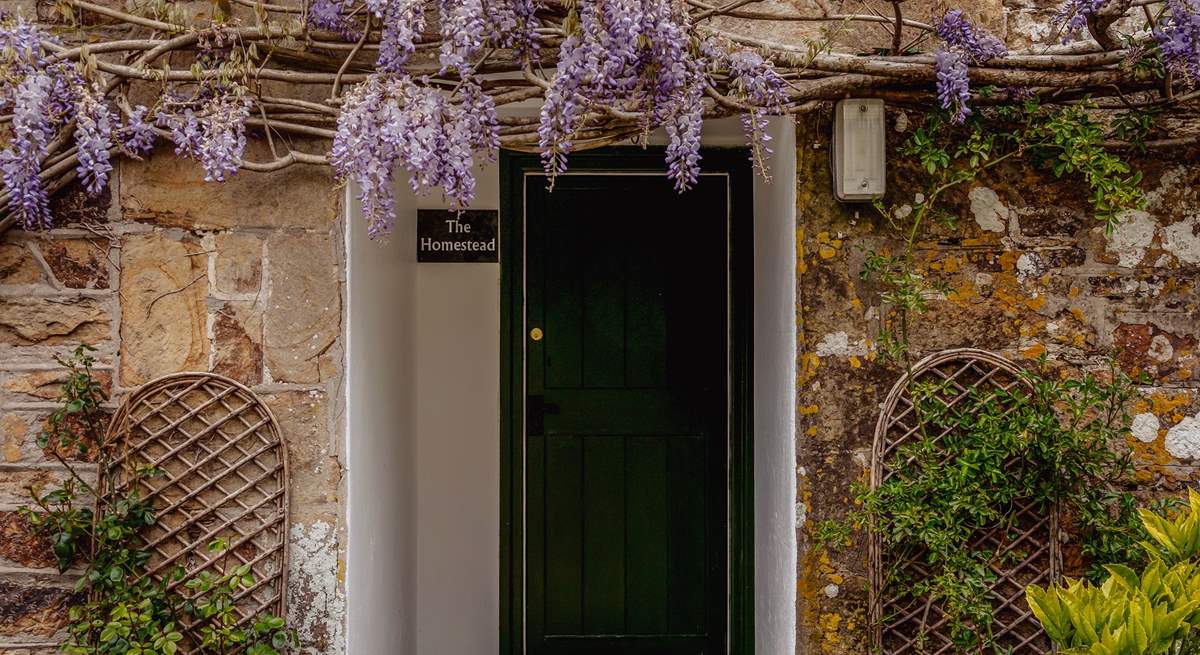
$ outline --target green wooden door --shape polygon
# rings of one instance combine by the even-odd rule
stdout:
[[[730,355],[728,177],[703,177],[697,188],[679,196],[661,176],[573,175],[560,178],[550,193],[539,179],[525,187],[525,619],[525,651],[534,654],[725,654],[727,625],[729,406]]]

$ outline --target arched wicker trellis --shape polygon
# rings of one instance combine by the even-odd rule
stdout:
[[[999,529],[984,531],[975,537],[971,546],[995,549],[1022,556],[1014,565],[992,568],[997,577],[989,592],[993,603],[993,628],[998,644],[1016,655],[1049,653],[1054,649],[1025,603],[1025,586],[1058,579],[1060,567],[1057,508],[1045,513],[1030,504],[1016,509],[1016,538]],[[884,572],[897,565],[906,573],[918,578],[926,576],[916,552],[901,563],[890,560],[878,532],[872,531],[870,543],[870,612],[875,650],[883,655],[948,655],[956,652],[946,630],[947,618],[936,605],[923,598],[901,597],[885,588]],[[1017,365],[1000,356],[982,350],[961,348],[938,352],[917,362],[911,371],[914,381],[944,382],[943,400],[950,407],[964,400],[974,390],[1010,390],[1027,383]],[[890,467],[898,447],[919,435],[905,376],[893,386],[882,406],[874,436],[870,485],[875,488],[895,474]],[[947,432],[927,435],[932,439],[941,439]],[[921,627],[924,626],[924,646],[920,646]]]
[[[251,565],[256,583],[236,596],[236,610],[243,624],[264,611],[282,617],[286,610],[288,507],[287,453],[273,414],[251,390],[233,380],[212,373],[190,372],[164,376],[148,383],[129,396],[109,423],[108,443],[124,450],[108,469],[101,472],[101,493],[112,494],[136,484],[143,498],[150,501],[157,514],[156,525],[141,535],[152,557],[147,565],[148,574],[160,580],[181,565],[187,573],[183,579],[171,583],[171,587],[187,595],[184,582],[205,569],[219,575],[225,566]],[[162,470],[162,476],[134,478],[129,472],[137,465],[152,465]],[[226,553],[209,553],[206,545],[219,536],[230,544]]]

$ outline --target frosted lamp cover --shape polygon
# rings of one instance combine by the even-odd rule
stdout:
[[[835,109],[833,144],[833,175],[836,196],[842,201],[869,200],[884,194],[886,169],[884,101],[879,99],[846,99],[838,102]]]

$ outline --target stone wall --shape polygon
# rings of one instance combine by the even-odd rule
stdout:
[[[84,343],[98,348],[98,375],[110,386],[115,404],[132,389],[160,375],[183,370],[213,371],[243,382],[263,397],[278,419],[290,453],[292,534],[289,615],[311,653],[343,653],[343,437],[341,412],[344,274],[340,193],[327,169],[295,167],[272,174],[240,173],[224,184],[205,183],[199,166],[162,148],[147,162],[123,161],[115,175],[110,195],[96,200],[70,193],[54,201],[58,222],[72,227],[34,234],[11,231],[0,240],[0,654],[50,652],[64,621],[72,575],[59,575],[46,549],[14,510],[24,502],[25,486],[55,479],[61,471],[33,442],[52,406],[63,375],[51,357]]]
[[[1002,168],[946,196],[947,207],[958,219],[956,228],[935,227],[919,244],[917,261],[921,274],[945,281],[952,291],[936,299],[911,329],[916,357],[949,347],[983,347],[1027,364],[1043,354],[1068,371],[1105,371],[1107,355],[1119,348],[1118,363],[1130,373],[1145,372],[1154,379],[1136,402],[1134,428],[1125,445],[1135,451],[1139,484],[1146,494],[1178,493],[1199,476],[1194,459],[1200,457],[1200,175],[1196,151],[1137,157],[1149,203],[1145,211],[1129,212],[1110,237],[1090,212],[1083,183],[1075,179],[1058,180],[1023,161]],[[813,545],[812,531],[817,520],[843,517],[851,505],[850,482],[866,478],[878,406],[901,372],[875,357],[874,342],[881,329],[880,289],[860,277],[866,250],[899,252],[903,246],[870,205],[844,205],[833,199],[829,168],[829,115],[815,114],[798,123],[798,192],[797,243],[800,254],[797,317],[800,339],[798,449],[800,533],[798,653],[866,653],[866,547],[862,534],[853,548],[831,552]],[[912,203],[922,175],[889,148],[889,199]],[[889,142],[899,144],[919,117],[888,109]]]

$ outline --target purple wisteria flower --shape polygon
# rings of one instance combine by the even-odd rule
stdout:
[[[750,146],[750,159],[756,172],[765,179],[770,180],[768,163],[774,152],[768,142],[772,139],[766,131],[767,123],[766,114],[780,114],[787,99],[784,81],[774,69],[773,64],[751,50],[740,50],[729,55],[727,59],[731,78],[731,88],[740,95],[740,99],[752,105],[752,109],[741,116],[744,131]]]
[[[970,98],[969,77],[969,64],[981,64],[1008,54],[1007,49],[1001,41],[982,28],[972,25],[959,10],[951,10],[946,12],[934,28],[943,44],[934,52],[934,64],[939,101],[943,109],[952,110],[952,122],[962,123],[971,112],[967,104]]]
[[[343,0],[313,0],[308,9],[308,13],[306,18],[308,26],[313,29],[325,30],[338,33],[344,40],[351,41],[359,38],[361,31],[348,16],[343,13],[344,5]]]
[[[469,77],[473,69],[472,59],[483,45],[485,34],[484,8],[481,0],[441,0],[439,3],[441,11],[441,31],[442,41],[439,58],[442,73],[452,70],[457,70],[462,78]]]
[[[773,64],[754,51],[748,50],[741,50],[728,55],[728,65],[731,77],[731,87],[740,93],[744,100],[771,113],[779,112],[786,101],[785,82],[774,69]]]
[[[1200,3],[1195,0],[1168,0],[1169,16],[1160,22],[1153,35],[1159,46],[1165,66],[1193,86],[1200,81]]]
[[[394,220],[395,201],[393,187],[394,170],[401,164],[409,171],[411,188],[418,193],[440,187],[456,206],[465,207],[473,200],[475,192],[474,152],[481,149],[494,158],[500,142],[494,102],[473,82],[463,83],[462,103],[453,103],[436,89],[418,85],[410,77],[375,74],[346,94],[331,151],[331,160],[338,177],[357,184],[371,238],[387,235]]]
[[[520,61],[531,61],[536,57],[539,44],[535,31],[539,24],[536,17],[536,6],[534,0],[495,0],[488,3],[486,14],[486,37],[493,46],[513,50]]]
[[[643,67],[654,71],[653,79],[647,82],[651,85],[648,111],[645,111],[645,129],[655,123],[666,121],[672,118],[702,110],[702,106],[696,107],[691,106],[693,99],[697,104],[702,101],[704,84],[707,78],[695,57],[690,56],[688,51],[690,38],[686,30],[686,16],[679,17],[668,3],[650,3],[642,15],[641,33],[656,35],[641,53]]]
[[[95,196],[107,185],[108,177],[112,169],[109,148],[112,143],[113,121],[112,110],[105,104],[101,89],[95,85],[81,85],[78,91],[78,99],[75,112],[76,120],[75,142],[78,150],[78,161],[76,172],[89,194]]]
[[[484,93],[482,89],[476,82],[466,82],[462,89],[462,118],[471,137],[471,148],[483,151],[486,160],[494,160],[500,149],[499,126],[496,107],[492,98]]]
[[[51,227],[51,219],[47,194],[40,179],[41,161],[46,156],[52,131],[48,121],[50,98],[53,81],[44,73],[36,72],[26,76],[16,87],[13,103],[12,136],[9,147],[0,153],[0,171],[11,209],[27,230]]]
[[[49,156],[49,144],[71,119],[75,120],[73,136],[76,148],[76,174],[91,195],[98,194],[106,185],[112,168],[109,150],[112,146],[113,112],[104,99],[101,86],[86,83],[73,61],[51,61],[44,49],[43,42],[57,42],[35,25],[19,18],[0,20],[0,66],[5,72],[6,79],[0,99],[0,105],[12,113],[12,134],[7,147],[0,155],[0,170],[10,209],[27,230],[51,227],[48,197],[40,176],[42,163]]]
[[[538,130],[540,154],[544,169],[551,179],[566,169],[566,156],[572,149],[574,136],[584,112],[585,96],[585,85],[588,78],[587,64],[589,60],[589,52],[579,36],[571,35],[561,44],[558,72],[551,87],[546,91],[540,113],[540,120]]]
[[[936,26],[936,33],[948,49],[955,50],[967,55],[973,63],[983,63],[995,58],[1004,56],[1008,54],[1007,48],[1000,40],[983,29],[972,25],[960,10],[948,10]]]
[[[940,104],[944,109],[953,110],[952,122],[962,123],[971,112],[967,104],[970,98],[967,57],[961,53],[939,49],[935,53],[935,68],[937,79],[937,91]]]
[[[590,108],[609,107],[638,114],[643,133],[661,125],[666,129],[669,142],[666,159],[669,175],[680,191],[693,185],[699,160],[699,123],[704,111],[703,97],[710,65],[691,50],[687,15],[678,4],[669,0],[598,0],[577,4],[578,28],[561,43],[558,72],[544,98],[538,132],[543,165],[550,179],[566,169],[566,157],[572,150]]]
[[[125,153],[132,157],[140,159],[151,151],[157,139],[157,135],[152,126],[146,119],[147,107],[139,105],[133,108],[125,124],[118,132],[118,140]]]
[[[698,181],[700,172],[700,143],[703,109],[703,87],[699,84],[693,84],[685,97],[685,102],[678,112],[668,119],[664,125],[668,138],[668,144],[666,150],[666,160],[668,167],[668,177],[673,180],[676,191],[682,192],[692,187]]]
[[[208,101],[198,111],[188,107],[180,114],[159,113],[158,124],[171,130],[171,139],[176,145],[176,153],[199,161],[204,169],[206,181],[222,181],[240,168],[246,143],[245,132],[245,123],[249,116],[250,101],[236,92],[225,92]]]
[[[415,48],[416,35],[424,29],[425,23],[424,3],[420,0],[367,0],[366,6],[381,22],[382,28],[379,54],[377,58],[376,67],[379,71],[398,74],[403,72],[403,66]]]
[[[58,40],[45,33],[35,24],[27,21],[20,15],[0,26],[0,59],[5,69],[14,73],[22,74],[44,69],[47,63],[45,54],[42,47],[42,40],[48,40],[57,44]]]
[[[1104,5],[1105,0],[1068,0],[1059,6],[1051,20],[1051,24],[1062,29],[1062,42],[1066,43],[1087,27],[1088,20]]]

